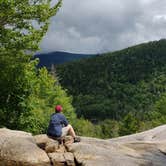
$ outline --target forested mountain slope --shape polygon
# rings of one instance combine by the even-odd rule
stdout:
[[[120,120],[129,113],[132,112],[137,119],[144,120],[151,117],[151,113],[160,110],[162,115],[166,115],[166,110],[158,109],[161,105],[166,104],[165,94],[166,92],[166,40],[162,38],[162,40],[146,43],[127,48],[123,50],[104,54],[103,56],[98,56],[74,62],[67,63],[59,66],[56,69],[60,82],[74,98],[74,103],[78,116],[82,116],[93,121],[108,119]]]

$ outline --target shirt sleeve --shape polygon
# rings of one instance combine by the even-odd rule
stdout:
[[[65,116],[62,114],[62,122],[64,125],[65,126],[69,125],[68,124],[68,122]]]

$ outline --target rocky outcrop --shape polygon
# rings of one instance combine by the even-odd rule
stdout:
[[[78,163],[85,166],[99,166],[103,165],[107,166],[165,166],[166,164],[166,125],[164,125],[154,129],[140,133],[132,135],[116,138],[108,140],[103,140],[92,138],[81,138],[82,142],[78,144],[74,144],[70,145],[69,149],[74,155]]]
[[[69,143],[73,143],[73,139],[72,138],[67,136],[62,140],[63,142],[61,143],[57,140],[52,139],[43,134],[43,135],[32,136],[30,133],[28,133],[20,131],[15,131],[4,128],[0,130],[0,166],[52,166],[50,165],[57,166],[75,166],[74,156],[73,153],[67,152],[66,147]]]
[[[161,126],[151,130],[136,134],[117,138],[106,140],[99,139],[93,138],[81,137],[81,143],[71,143],[74,141],[69,137],[65,137],[61,144],[56,140],[49,138],[45,135],[38,135],[33,137],[30,133],[27,133],[19,131],[14,131],[6,129],[0,129],[0,166],[27,166],[66,166],[119,166],[166,166],[166,125]]]
[[[32,135],[29,133],[24,132],[20,131],[13,131],[8,129],[2,128],[4,129],[0,129],[0,166],[45,166],[50,166],[50,161],[46,153],[36,145],[35,141]]]
[[[68,152],[67,147],[68,145],[73,143],[73,138],[69,136],[64,137],[62,140],[55,140],[51,138],[50,138],[46,135],[42,134],[44,135],[40,135],[34,136],[34,137],[36,144],[46,152],[50,160],[51,165],[56,166],[74,166],[76,165],[73,153]]]

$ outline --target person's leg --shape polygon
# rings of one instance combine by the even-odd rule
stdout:
[[[74,138],[76,137],[76,135],[72,126],[70,124],[68,125],[67,126],[62,128],[62,136],[65,136],[69,134],[70,135]]]
[[[68,134],[72,136],[74,140],[74,142],[80,142],[80,137],[77,137],[73,128],[70,124],[67,126],[62,128],[62,136],[64,136],[68,135]]]
[[[68,125],[69,129],[69,133],[74,139],[76,136],[75,132],[73,128],[70,124]]]
[[[69,133],[73,138],[75,143],[76,142],[80,142],[80,137],[76,136],[75,132],[72,126],[70,124],[68,125],[69,127]]]

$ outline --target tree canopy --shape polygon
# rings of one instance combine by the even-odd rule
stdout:
[[[12,52],[13,56],[17,57],[16,56],[15,54],[31,54],[33,50],[34,51],[38,50],[39,43],[46,32],[48,28],[49,22],[50,17],[51,17],[56,14],[56,13],[61,5],[62,1],[63,0],[59,0],[57,4],[51,6],[51,0],[1,0],[0,3],[0,47],[0,51],[2,55],[9,54],[9,52]]]
[[[90,58],[68,63],[63,64],[56,67],[57,74],[60,78],[60,82],[63,87],[67,89],[69,94],[73,96],[73,105],[75,106],[77,115],[89,120],[95,124],[100,124],[103,134],[107,137],[112,136],[110,130],[113,133],[121,135],[129,134],[155,126],[166,122],[165,114],[166,108],[165,98],[166,90],[166,39],[141,44],[118,51],[103,54]],[[114,128],[107,124],[114,124]]]
[[[36,67],[38,60],[32,60],[32,57],[35,51],[39,50],[39,43],[47,31],[50,17],[54,16],[61,5],[62,0],[59,0],[56,4],[51,6],[51,0],[1,0],[0,4],[0,72],[1,79],[0,80],[0,126],[16,129],[21,129],[35,133],[39,133],[44,132],[48,124],[49,116],[54,110],[53,108],[55,104],[62,104],[64,108],[64,112],[70,121],[75,117],[74,110],[71,104],[71,97],[68,97],[64,89],[62,89],[57,79],[52,76],[47,72],[46,68],[38,69]]]
[[[40,133],[45,133],[48,125],[50,114],[54,112],[54,106],[60,103],[63,107],[63,112],[66,116],[69,122],[73,125],[75,129],[80,135],[83,134],[90,136],[96,136],[96,135],[92,128],[88,127],[93,125],[84,119],[77,119],[72,104],[72,97],[68,96],[65,89],[62,88],[57,78],[49,73],[46,68],[37,69],[38,60],[33,60],[33,53],[38,50],[40,41],[47,31],[49,24],[49,19],[56,14],[62,3],[62,0],[58,0],[54,6],[52,0],[1,0],[0,3],[0,73],[1,78],[0,81],[0,127],[4,126],[13,129],[19,129],[31,132],[35,134]],[[83,131],[81,123],[86,127]]]

